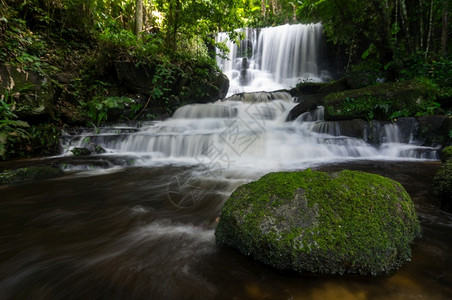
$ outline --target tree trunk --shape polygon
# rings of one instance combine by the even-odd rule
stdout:
[[[261,14],[264,18],[265,20],[266,14],[266,1],[268,0],[261,0]]]
[[[448,6],[447,2],[445,2],[443,10],[442,19],[442,28],[441,47],[441,52],[444,58],[445,57],[447,56],[447,49],[448,29]]]
[[[419,31],[420,37],[420,49],[423,49],[424,45],[424,34],[425,36],[424,29],[424,19],[423,21],[424,15],[425,15],[423,9],[424,5],[424,0],[419,0],[419,18],[420,22],[419,26],[420,32]]]
[[[404,32],[406,44],[407,48],[411,51],[410,52],[413,50],[412,43],[408,21],[408,15],[405,0],[400,0],[401,11],[401,15],[402,27]]]
[[[433,24],[433,0],[431,0],[430,11],[429,28],[427,41],[426,45],[425,58],[427,58],[430,48],[430,43],[432,38]]]
[[[143,23],[143,0],[136,0],[136,10],[135,14],[136,28],[135,32],[138,40],[141,40],[141,35]]]

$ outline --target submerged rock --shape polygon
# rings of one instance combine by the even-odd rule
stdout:
[[[422,233],[413,203],[405,190],[398,182],[378,175],[354,171],[344,171],[330,174],[309,169],[301,172],[280,172],[267,174],[257,181],[243,185],[234,191],[223,208],[215,234],[218,244],[238,249],[242,254],[251,256],[258,261],[281,270],[303,271],[328,274],[354,273],[375,275],[392,271],[398,268],[411,257],[410,243]]]

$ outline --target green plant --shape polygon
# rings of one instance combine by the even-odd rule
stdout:
[[[13,113],[11,106],[1,99],[0,100],[0,158],[5,159],[10,155],[15,153],[16,151],[14,147],[10,147],[10,145],[18,141],[23,140],[27,140],[31,137],[26,128],[30,127],[28,123],[17,119],[18,119],[17,115]],[[5,91],[6,98],[8,98],[8,93],[9,92]]]
[[[441,158],[443,162],[445,162],[450,159],[452,158],[452,146],[447,146],[449,147],[445,147],[441,152]]]
[[[150,97],[155,100],[163,100],[167,105],[169,98],[167,92],[171,91],[171,88],[175,80],[172,68],[167,64],[163,63],[161,64],[157,64],[155,69],[155,73],[152,80],[152,84],[151,93]]]
[[[434,191],[441,201],[442,205],[449,210],[452,209],[452,159],[449,159],[444,163],[434,177]]]
[[[98,96],[92,100],[84,104],[88,117],[93,121],[95,126],[97,127],[108,119],[108,114],[115,110],[121,110],[129,106],[134,114],[141,108],[141,104],[136,103],[134,100],[128,97],[109,97],[105,98]]]

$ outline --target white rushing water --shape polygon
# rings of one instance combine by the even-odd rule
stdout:
[[[97,144],[108,150],[106,155],[118,154],[133,157],[134,165],[179,164],[192,164],[203,167],[207,170],[238,170],[240,174],[286,169],[304,168],[316,164],[356,159],[374,159],[390,160],[413,159],[436,159],[436,149],[421,146],[411,138],[407,139],[396,124],[372,123],[357,134],[356,130],[350,135],[364,138],[347,137],[348,131],[337,122],[325,122],[323,118],[323,108],[302,115],[292,122],[285,122],[288,113],[296,104],[289,93],[280,91],[271,93],[267,92],[242,93],[214,103],[188,105],[181,107],[168,119],[137,128],[111,128],[98,134],[86,133],[65,138],[63,147],[66,154],[74,147],[87,147]],[[322,33],[322,24],[297,25],[245,30],[245,38],[239,46],[227,41],[226,34],[218,34],[217,41],[225,41],[231,50],[228,59],[218,60],[218,64],[231,80],[230,94],[252,91],[270,91],[293,86],[302,79],[321,81],[325,71],[319,68]],[[371,145],[367,139],[371,135],[378,145]]]
[[[179,108],[171,118],[142,127],[136,132],[122,134],[109,131],[97,134],[86,133],[66,139],[65,150],[69,151],[73,146],[86,147],[90,144],[102,145],[108,151],[107,155],[116,154],[137,156],[136,164],[180,163],[201,165],[210,170],[241,170],[245,172],[249,170],[271,170],[300,168],[320,163],[357,159],[377,159],[390,160],[413,159],[436,159],[436,149],[418,146],[415,142],[403,143],[400,130],[396,124],[383,124],[377,133],[382,141],[381,145],[372,145],[361,139],[344,136],[336,122],[323,122],[323,108],[319,108],[315,113],[305,113],[292,122],[285,122],[288,113],[296,105],[288,95],[278,100],[254,102],[233,101],[229,100],[206,104],[193,104]]]
[[[246,36],[238,45],[231,41],[226,33],[218,34],[216,41],[225,43],[230,50],[227,58],[217,58],[217,63],[230,80],[229,95],[242,92],[269,91],[293,87],[302,80],[306,80],[318,82],[328,78],[328,70],[321,70],[319,66],[322,32],[322,24],[305,24],[287,25],[258,29],[249,29],[240,31]]]

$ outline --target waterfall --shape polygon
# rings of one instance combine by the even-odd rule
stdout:
[[[229,40],[227,34],[221,33],[216,37],[216,42],[225,42],[230,51],[227,58],[217,58],[217,64],[228,77],[230,81],[229,95],[242,92],[263,91],[272,91],[294,87],[300,80],[321,81],[326,78],[328,71],[319,69],[319,63],[321,50],[322,24],[305,24],[287,25],[258,29],[247,29],[239,31],[246,36],[238,45]]]
[[[64,137],[63,143],[64,153],[68,153],[74,147],[88,147],[93,144],[101,146],[107,150],[107,155],[121,155],[138,157],[134,164],[177,163],[203,165],[209,170],[237,169],[241,172],[258,169],[267,170],[302,168],[313,164],[361,159],[399,160],[404,159],[437,159],[437,148],[423,147],[410,136],[408,142],[398,124],[360,121],[324,122],[324,107],[303,114],[291,122],[285,121],[290,111],[296,104],[289,93],[277,89],[293,87],[300,80],[322,81],[324,71],[319,66],[322,31],[321,24],[302,25],[298,24],[259,29],[247,29],[242,31],[245,37],[238,46],[227,39],[226,34],[220,32],[216,42],[226,42],[230,50],[229,59],[218,59],[218,64],[231,80],[229,95],[234,94],[225,100],[206,104],[192,104],[181,107],[167,120],[155,122],[127,132],[110,130],[97,133],[87,132]]]
[[[113,130],[96,133],[89,132],[66,136],[64,140],[64,147],[67,154],[74,147],[87,147],[91,144],[100,145],[108,151],[105,155],[124,155],[137,157],[135,164],[151,165],[157,163],[171,164],[176,163],[203,165],[208,169],[268,170],[300,168],[319,163],[361,159],[399,160],[404,159],[437,159],[435,148],[423,147],[413,142],[401,143],[400,131],[397,124],[372,125],[378,130],[380,144],[369,144],[362,138],[346,136],[348,123],[330,122],[323,121],[323,107],[304,114],[292,122],[285,122],[288,113],[297,104],[291,99],[287,99],[282,92],[281,99],[265,100],[271,97],[260,97],[260,101],[225,100],[207,104],[193,104],[179,108],[170,119],[145,125],[135,130],[128,129],[126,133]]]

